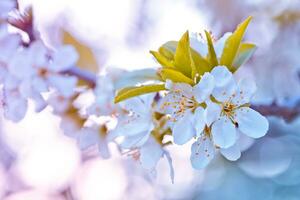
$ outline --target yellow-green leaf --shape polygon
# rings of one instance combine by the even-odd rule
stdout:
[[[150,51],[150,52],[155,58],[158,62],[158,63],[164,67],[174,67],[174,64],[172,60],[170,60],[166,57],[158,52],[154,51]]]
[[[206,30],[205,32],[207,41],[208,49],[208,60],[211,67],[219,66],[218,65],[218,61],[215,50],[213,44],[212,39],[210,33],[209,34]]]
[[[182,82],[187,83],[191,85],[195,84],[194,83],[193,80],[183,74],[179,71],[173,70],[175,69],[166,68],[162,68],[160,72],[162,79],[165,80],[169,79],[173,81],[174,82]]]
[[[195,67],[197,72],[199,75],[203,75],[206,72],[210,72],[212,68],[207,60],[198,53],[198,52],[191,48],[191,53],[194,64]]]
[[[191,56],[194,64],[195,70],[196,68],[196,73],[198,73],[200,75],[205,74],[203,73],[207,72],[211,71],[212,67],[209,64],[207,60],[203,57],[196,51],[194,49],[190,48]],[[178,43],[177,41],[170,41],[166,43],[161,46],[168,50],[174,54],[175,54]]]
[[[90,47],[87,46],[81,42],[68,32],[67,31],[63,31],[63,43],[65,44],[69,44],[75,47],[75,48],[80,56],[77,62],[77,66],[83,69],[88,70],[92,72],[98,72],[98,64],[95,56]]]
[[[159,49],[159,53],[165,57],[166,58],[170,60],[174,60],[174,52],[172,52],[172,51],[168,49],[163,46],[162,45]]]
[[[150,81],[163,81],[159,75],[156,69],[148,68],[150,69],[143,69],[124,72],[120,78],[115,81],[114,85],[117,89],[130,86],[144,83]]]
[[[248,61],[254,53],[256,49],[256,45],[255,44],[247,43],[242,43],[239,48],[237,55],[233,63],[234,70],[237,70],[240,66]]]
[[[169,41],[162,45],[162,47],[163,47],[169,51],[173,53],[173,56],[175,54],[178,44],[178,42],[176,41]]]
[[[220,61],[220,64],[223,65],[227,66],[229,69],[229,70],[233,70],[233,69],[232,65],[238,51],[241,42],[247,27],[250,22],[252,18],[253,17],[248,17],[244,22],[240,24],[232,35],[226,40],[223,52],[222,53]]]
[[[116,96],[115,97],[114,102],[117,103],[133,97],[138,96],[149,93],[158,92],[164,90],[165,90],[165,88],[164,84],[153,84],[149,85],[144,85],[140,86],[128,87],[122,89],[118,91]]]
[[[174,62],[176,68],[186,76],[189,77],[193,77],[192,74],[193,68],[192,70],[193,61],[191,57],[189,35],[188,31],[186,31],[179,41],[177,46],[174,58]],[[193,73],[195,73],[194,71]]]

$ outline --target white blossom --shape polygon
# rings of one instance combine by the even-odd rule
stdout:
[[[7,33],[5,28],[0,33],[0,43],[3,43],[3,47],[0,51],[2,53],[0,57],[0,63],[1,75],[0,79],[4,85],[5,94],[4,98],[6,110],[6,114],[5,115],[14,121],[18,121],[24,117],[24,111],[26,112],[27,108],[27,99],[32,99],[35,103],[37,112],[41,111],[47,104],[42,94],[49,91],[50,88],[54,88],[61,95],[67,98],[74,94],[74,90],[77,83],[77,78],[75,77],[63,75],[62,72],[74,66],[78,56],[73,47],[69,46],[63,46],[52,52],[40,41],[36,41],[31,44],[28,49],[20,46],[20,37],[16,35]],[[16,109],[24,110],[21,115],[13,111]],[[16,100],[10,101],[10,95],[15,96],[11,98],[19,97]],[[14,104],[10,106],[10,102],[13,102]],[[16,107],[13,109],[10,107],[12,106]],[[16,117],[12,116],[16,113]]]
[[[108,146],[107,131],[108,131],[105,125],[98,125],[94,124],[94,125],[86,127],[84,127],[77,133],[78,135],[78,141],[79,147],[83,150],[84,150],[92,146],[97,145],[99,152],[102,158],[109,158],[110,156],[110,152]]]
[[[194,86],[193,87],[185,83],[173,83],[167,80],[166,86],[168,93],[162,98],[161,103],[160,110],[170,115],[170,119],[173,123],[171,127],[173,132],[174,142],[177,144],[183,144],[187,142],[198,133],[202,132],[205,124],[204,117],[204,108],[200,105],[205,102],[210,95],[212,91],[214,86],[213,77],[209,73],[205,73],[202,77],[199,83]],[[199,120],[195,123],[193,119],[195,114]]]
[[[254,83],[250,80],[241,80],[237,85],[231,73],[225,66],[218,66],[213,69],[211,73],[215,81],[215,86],[212,92],[213,99],[206,102],[205,117],[205,128],[198,139],[192,146],[191,162],[194,167],[198,169],[207,166],[214,156],[216,149],[220,149],[220,153],[229,160],[237,160],[241,155],[239,144],[239,134],[241,133],[253,138],[258,138],[263,136],[267,133],[268,127],[268,120],[253,109],[249,108],[249,104],[256,88]]]
[[[140,97],[137,97],[126,100],[122,105],[123,109],[125,109],[125,113],[121,114],[118,119],[118,123],[116,128],[110,133],[110,138],[118,138],[122,139],[120,147],[125,150],[129,150],[129,152],[133,152],[132,154],[134,158],[139,160],[143,168],[155,173],[155,168],[158,161],[164,156],[166,156],[170,166],[171,176],[173,180],[173,173],[172,162],[168,153],[163,148],[161,142],[163,141],[158,141],[153,134],[155,131],[155,125],[153,117],[154,111],[153,105],[154,95],[149,95],[144,95]],[[159,127],[160,131],[166,128],[164,127]]]
[[[114,104],[115,89],[113,81],[111,77],[110,77],[108,73],[106,76],[102,75],[98,77],[96,87],[94,90],[94,93],[95,99],[93,104],[87,108],[87,112],[89,115],[104,116],[108,116],[114,114],[118,111],[118,105]]]

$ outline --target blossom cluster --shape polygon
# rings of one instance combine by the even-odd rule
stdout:
[[[238,140],[241,133],[253,138],[258,138],[263,136],[267,133],[268,127],[268,123],[267,119],[257,112],[249,107],[251,98],[255,91],[255,84],[252,80],[246,79],[242,80],[237,83],[232,74],[225,66],[217,66],[209,73],[205,73],[199,82],[193,87],[184,83],[175,83],[167,81],[166,86],[168,93],[162,98],[160,109],[169,115],[169,119],[174,139],[174,143],[180,145],[185,144],[193,138],[196,139],[191,148],[191,160],[193,167],[197,169],[206,167],[213,158],[217,149],[229,160],[237,160],[241,154]]]
[[[59,92],[62,96],[67,97],[73,95],[77,82],[77,78],[72,76],[67,76],[61,73],[73,67],[77,60],[78,56],[75,50],[72,46],[62,46],[54,50],[48,49],[42,41],[35,41],[28,47],[22,45],[21,35],[9,33],[5,24],[0,27],[1,36],[0,34],[1,52],[0,65],[1,75],[0,80],[2,84],[3,96],[2,103],[3,101],[4,114],[6,118],[16,122],[24,118],[27,109],[28,99],[32,99],[36,106],[36,111],[41,111],[47,104],[45,99],[42,94],[48,92],[52,89]]]
[[[121,153],[129,155],[140,162],[141,166],[155,175],[157,163],[161,158],[165,157],[170,167],[170,175],[173,181],[174,175],[171,156],[166,146],[173,144],[182,145],[194,140],[191,149],[191,164],[196,169],[201,169],[207,166],[218,151],[229,160],[237,160],[240,156],[239,138],[241,134],[254,138],[263,137],[268,131],[268,120],[250,107],[250,102],[256,90],[255,83],[249,79],[237,81],[233,73],[252,56],[256,45],[249,43],[242,43],[242,37],[251,18],[247,18],[233,33],[227,33],[216,42],[209,32],[205,32],[206,39],[200,34],[190,34],[186,32],[179,41],[171,41],[164,44],[158,52],[150,51],[161,66],[160,70],[148,69],[139,71],[127,72],[120,70],[101,72],[102,74],[93,79],[93,87],[80,87],[78,82],[81,74],[70,75],[70,71],[75,69],[79,56],[74,47],[70,45],[64,45],[51,49],[39,38],[35,38],[28,33],[29,42],[24,40],[19,33],[12,33],[8,30],[11,25],[6,21],[0,25],[0,81],[4,114],[7,119],[17,122],[24,118],[30,99],[35,103],[37,113],[50,104],[55,114],[60,116],[62,127],[66,134],[76,139],[82,151],[96,145],[101,156],[109,159],[110,153],[108,143],[112,142],[116,144]],[[94,101],[91,105],[76,106],[74,102],[92,90]],[[74,123],[76,128],[70,126],[70,120]],[[116,126],[111,126],[109,122],[115,122]]]

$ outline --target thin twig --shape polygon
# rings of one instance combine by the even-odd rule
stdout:
[[[81,69],[77,67],[74,67],[62,73],[70,75],[75,76],[89,84],[91,88],[94,88],[96,85],[97,78],[96,74],[93,73],[86,70]]]
[[[262,115],[267,116],[275,116],[283,118],[285,121],[289,122],[293,121],[296,117],[300,115],[300,108],[299,106],[293,107],[292,108],[288,107],[280,106],[274,103],[270,105],[252,105],[251,108],[261,113]]]
[[[253,105],[250,107],[262,114],[262,115],[267,116],[275,116],[280,117],[289,122],[293,120],[299,115],[300,115],[300,107],[295,107],[291,108],[277,105],[276,104],[272,104],[270,105]],[[18,20],[10,19],[9,22],[10,24],[26,32],[27,33],[31,43],[32,42],[37,39],[35,38],[37,37],[35,32],[34,31],[33,22],[32,9],[28,8],[24,14],[20,14],[20,19],[22,20]],[[83,69],[76,67],[74,67],[62,73],[65,73],[63,74],[71,75],[75,76],[84,81],[92,88],[96,87],[97,76],[93,73]]]

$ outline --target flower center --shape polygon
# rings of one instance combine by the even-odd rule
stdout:
[[[38,70],[38,74],[39,76],[44,78],[45,77],[48,75],[48,70],[44,68],[42,68]]]
[[[224,102],[226,103],[222,104],[222,114],[228,117],[228,118],[232,119],[233,115],[234,117],[234,112],[236,108],[236,104],[235,106],[231,101],[227,101],[229,102]]]
[[[176,118],[178,118],[184,115],[187,110],[192,110],[192,111],[197,108],[198,104],[196,100],[192,97],[193,98],[189,98],[181,94],[175,93],[174,93],[168,101],[164,102],[162,106],[161,107],[162,110],[168,107],[169,109],[170,107],[173,111],[173,113],[171,115]]]

